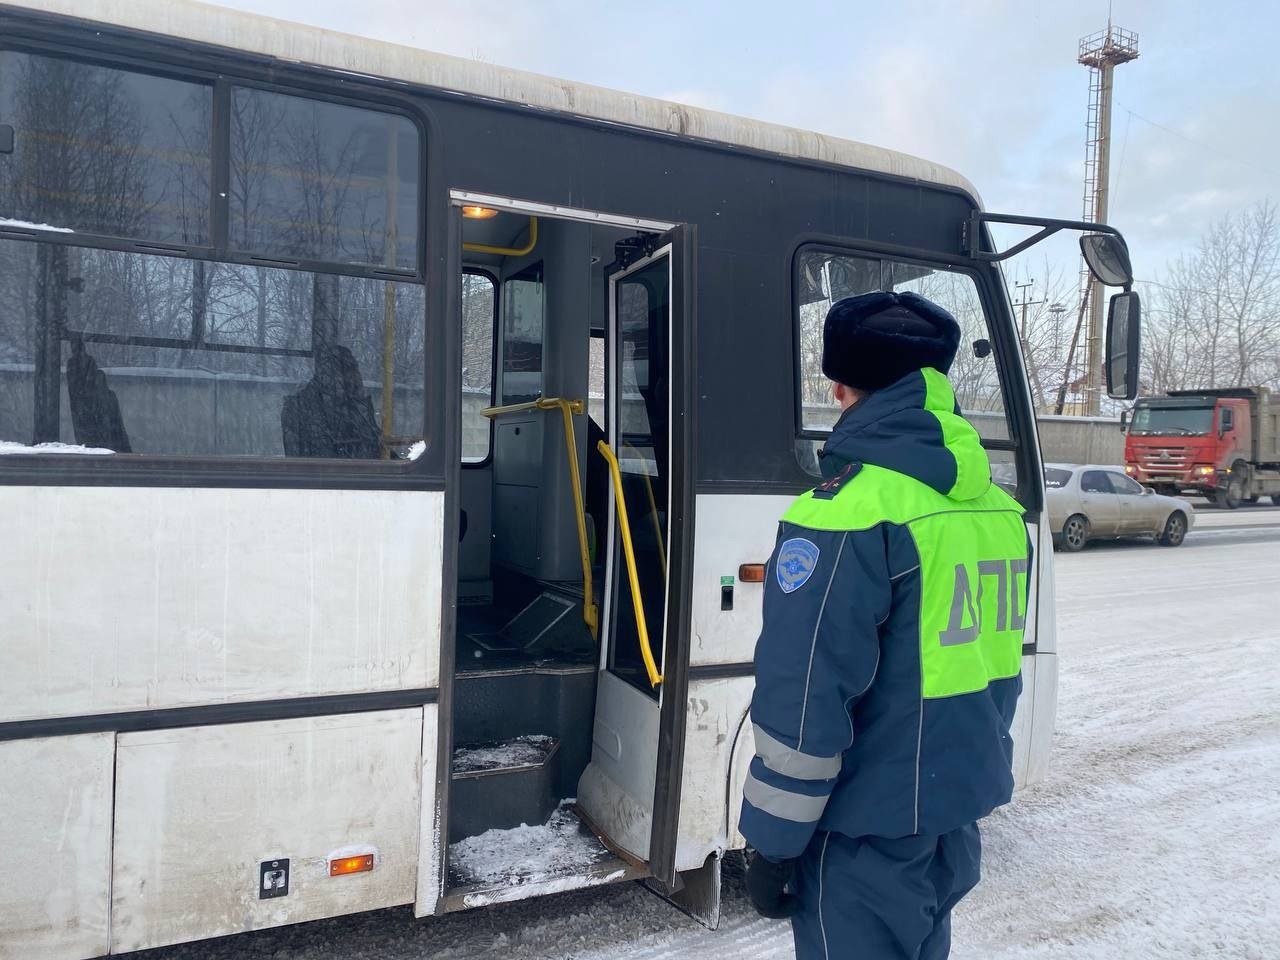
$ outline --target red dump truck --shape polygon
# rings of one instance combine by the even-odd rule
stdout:
[[[1274,397],[1266,386],[1243,388],[1171,391],[1167,396],[1139,398],[1130,417],[1122,418],[1122,426],[1127,424],[1125,450],[1126,472],[1139,482],[1165,494],[1198,494],[1215,500],[1221,506],[1233,508],[1269,495],[1273,504],[1280,505],[1280,396]]]

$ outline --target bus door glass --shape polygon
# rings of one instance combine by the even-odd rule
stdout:
[[[684,698],[664,676],[684,647],[668,636],[674,576],[671,553],[673,538],[672,416],[680,372],[672,357],[673,317],[679,317],[678,248],[666,243],[609,277],[606,396],[608,448],[616,462],[611,490],[603,639],[597,689],[592,760],[580,783],[579,806],[594,826],[625,852],[649,863],[654,875],[661,876],[674,860],[674,837],[666,835],[664,816],[654,812],[669,800],[670,778],[659,770],[680,771],[678,750],[668,747],[659,754],[659,742],[667,744],[663,706],[666,697]],[[596,449],[589,456],[609,456]]]

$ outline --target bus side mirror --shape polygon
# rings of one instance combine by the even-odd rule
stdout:
[[[1140,302],[1138,294],[1133,290],[1113,295],[1109,304],[1106,337],[1106,382],[1108,396],[1113,399],[1132,400],[1137,397],[1140,355]]]
[[[1134,283],[1132,269],[1126,243],[1119,235],[1096,233],[1081,236],[1079,241],[1083,256],[1093,276],[1103,285],[1128,288]]]

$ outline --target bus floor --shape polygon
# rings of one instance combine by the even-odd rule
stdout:
[[[548,600],[545,594],[515,613],[490,605],[459,605],[457,618],[456,667],[457,673],[483,673],[552,665],[575,666],[595,663],[595,646],[580,616],[580,608],[563,605],[557,600]]]

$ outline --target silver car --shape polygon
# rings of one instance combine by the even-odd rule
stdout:
[[[1047,464],[1045,468],[1048,515],[1056,547],[1071,552],[1082,550],[1090,539],[1151,537],[1164,546],[1180,546],[1194,523],[1194,509],[1182,499],[1157,494],[1126,475],[1123,468],[1101,465]]]

